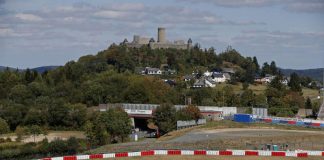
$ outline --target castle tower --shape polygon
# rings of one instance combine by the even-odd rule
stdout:
[[[133,40],[134,43],[139,43],[140,39],[140,36],[138,35],[134,35]]]
[[[154,48],[154,44],[155,42],[154,38],[151,38],[149,41],[149,46],[152,50]]]
[[[165,32],[165,28],[159,27],[158,30],[158,38],[157,42],[160,43],[165,43],[166,41]]]
[[[187,48],[189,51],[192,47],[192,42],[191,38],[189,38],[187,44]]]

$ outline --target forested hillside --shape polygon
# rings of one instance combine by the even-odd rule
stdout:
[[[293,73],[294,72],[301,76],[305,76],[313,78],[313,79],[318,81],[323,82],[323,80],[324,68],[319,68],[315,69],[308,69],[302,70],[286,69],[280,69],[284,75],[288,75],[287,76]]]
[[[78,129],[83,126],[88,117],[86,115],[86,107],[95,106],[101,103],[149,103],[160,104],[165,103],[184,104],[186,97],[191,96],[194,104],[199,105],[251,106],[257,106],[270,107],[271,114],[294,115],[297,109],[305,107],[305,100],[301,92],[300,84],[306,84],[310,79],[301,78],[294,74],[292,78],[294,82],[287,87],[279,82],[282,77],[278,71],[275,62],[265,63],[261,68],[256,57],[243,57],[236,50],[229,47],[225,52],[216,54],[213,48],[207,49],[201,49],[197,44],[192,50],[158,49],[152,50],[144,46],[138,49],[134,48],[127,48],[122,45],[111,45],[108,49],[101,51],[96,55],[83,56],[76,62],[72,61],[67,63],[63,66],[47,72],[40,73],[28,69],[22,72],[7,70],[0,72],[0,117],[7,121],[12,131],[19,125],[45,125],[51,128],[73,128]],[[235,93],[229,84],[224,87],[193,89],[189,87],[191,82],[183,82],[182,76],[194,72],[202,73],[207,70],[219,70],[223,67],[231,67],[237,70],[230,83],[242,82],[244,86],[241,93]],[[254,82],[254,75],[273,74],[279,76],[269,85],[264,94],[255,94],[247,85]],[[136,67],[159,67],[164,64],[177,71],[176,75],[146,76],[135,73]],[[165,83],[161,78],[176,80],[176,86],[171,86]]]

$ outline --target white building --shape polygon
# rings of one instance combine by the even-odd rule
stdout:
[[[271,81],[276,77],[274,75],[266,74],[264,78],[264,81],[267,83],[271,83]]]
[[[162,71],[160,69],[156,68],[146,67],[145,70],[145,74],[150,75],[161,75],[162,73]]]
[[[211,75],[212,80],[217,83],[222,83],[226,81],[226,78],[224,74],[223,73],[219,73],[215,72]]]

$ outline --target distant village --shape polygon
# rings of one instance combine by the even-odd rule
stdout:
[[[218,86],[216,84],[230,82],[235,73],[236,72],[234,68],[221,68],[221,70],[219,71],[208,71],[208,70],[201,74],[198,73],[198,71],[191,74],[184,75],[181,79],[186,82],[193,82],[192,86],[189,87],[194,88],[212,87],[211,88]],[[146,67],[137,67],[137,74],[146,75],[156,76],[163,75],[176,75],[178,71],[171,69],[168,68],[167,64],[163,64],[160,68]],[[260,75],[255,76],[254,80],[255,84],[266,84],[271,83],[271,81],[277,76],[269,74],[264,75],[266,76],[258,76]],[[322,88],[323,86],[318,81],[314,81],[308,84],[310,86],[314,86],[317,88]],[[281,81],[281,83],[287,86],[290,80],[290,77],[287,77],[285,75]],[[168,84],[172,86],[176,85],[176,84],[175,80],[165,79],[163,80]]]

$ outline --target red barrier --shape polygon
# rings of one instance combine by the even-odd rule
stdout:
[[[90,159],[94,159],[103,158],[103,154],[93,154],[89,156]]]
[[[219,155],[232,155],[232,151],[219,151]]]
[[[308,157],[308,154],[306,153],[297,153],[297,157]]]
[[[296,123],[296,121],[288,121],[288,124],[295,125]]]
[[[154,155],[154,151],[142,151],[141,154],[141,156],[149,156]]]
[[[181,150],[168,150],[167,154],[168,152],[168,155],[181,155]]]
[[[206,155],[206,151],[204,150],[195,150],[194,153],[194,155]]]
[[[258,154],[259,156],[258,151],[245,151],[245,155],[250,156],[258,156]]]
[[[128,153],[127,152],[124,152],[120,153],[115,153],[115,157],[128,157]]]
[[[320,123],[311,123],[311,126],[319,127],[320,125]]]
[[[75,156],[65,156],[64,155],[63,160],[77,160],[77,157]]]
[[[284,152],[273,152],[272,151],[271,156],[286,156],[286,153]]]
[[[265,122],[270,123],[272,122],[272,119],[264,119]]]
[[[243,156],[268,156],[268,154],[262,154],[261,155],[262,151],[247,150],[248,151],[236,150],[230,150],[220,151],[214,150],[212,155],[218,155],[222,156],[223,155],[227,155],[231,156],[234,152],[234,155]],[[271,152],[271,156],[276,156],[283,157],[287,156],[304,157],[308,157],[310,152],[311,154],[313,156],[320,156],[324,157],[324,151],[316,152],[312,153],[312,151],[302,153],[298,153],[292,152],[294,153],[282,151],[270,151],[266,153]],[[185,150],[184,151],[180,150],[166,150],[158,154],[159,155],[165,155],[165,151],[167,152],[167,155],[182,155],[182,151],[184,156],[185,155],[192,155],[193,152],[195,156],[196,155],[207,155],[207,151],[205,150],[195,150],[191,151]],[[131,151],[130,155],[128,152],[118,153],[112,153],[116,158],[120,157],[139,156],[152,156],[156,155],[156,150],[148,150],[150,151],[145,151],[137,152],[133,156]],[[51,160],[55,159],[68,160],[77,160],[79,156],[64,156],[62,157],[49,157],[41,159],[42,160]],[[82,159],[103,159],[103,154],[94,154],[87,156],[86,154],[85,157],[79,157]],[[220,154],[215,154],[218,152]],[[137,154],[140,153],[142,154]]]

